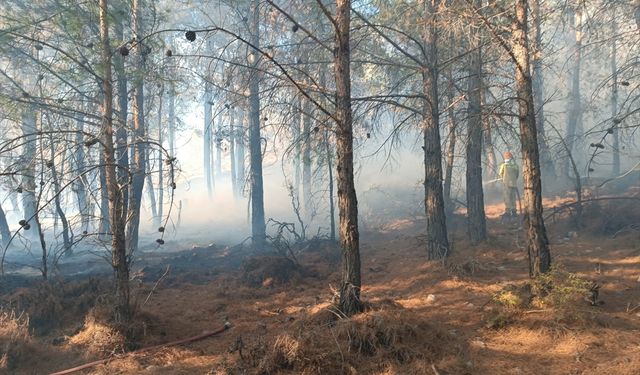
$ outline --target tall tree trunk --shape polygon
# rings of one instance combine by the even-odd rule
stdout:
[[[498,171],[498,162],[496,156],[493,140],[493,120],[488,116],[482,116],[483,138],[483,145],[485,153],[486,162],[488,173],[490,177],[489,179],[493,179],[497,177]],[[489,92],[489,88],[483,84],[482,96],[481,101],[481,106],[485,108],[487,101],[487,95]]]
[[[566,142],[568,146],[569,153],[574,154],[576,145],[577,138],[581,135],[582,121],[582,115],[580,85],[580,81],[582,46],[582,10],[578,4],[577,8],[571,15],[571,24],[574,29],[575,41],[573,53],[573,66],[571,78],[571,87],[569,96],[567,116]],[[570,176],[570,162],[568,158],[565,162],[565,176]],[[575,155],[572,157],[578,162]]]
[[[229,115],[229,151],[230,167],[232,187],[234,198],[238,198],[237,164],[236,155],[236,137],[237,139],[235,123],[236,110],[234,106],[231,106],[228,111]]]
[[[109,212],[109,194],[107,184],[107,179],[106,175],[107,173],[105,165],[107,162],[103,154],[101,154],[99,160],[101,166],[99,169],[100,191],[100,207],[99,234],[99,238],[105,240],[112,234],[111,225],[111,216]]]
[[[129,108],[128,103],[129,98],[127,77],[125,69],[125,57],[118,53],[113,53],[113,63],[116,77],[117,87],[117,98],[118,110],[116,120],[116,140],[115,149],[117,165],[118,183],[122,186],[129,186],[129,158],[128,135],[127,125]],[[118,42],[125,43],[124,33],[125,23],[129,24],[127,18],[129,11],[128,2],[117,0],[114,21],[114,25],[115,37]],[[128,189],[123,189],[124,199],[124,210],[127,211],[128,207],[129,193]]]
[[[75,174],[80,177],[73,181],[72,188],[76,196],[77,204],[80,216],[81,216],[81,226],[83,232],[89,232],[89,227],[88,229],[91,214],[89,210],[90,205],[89,196],[87,193],[88,187],[88,182],[86,177],[84,174],[86,170],[86,156],[84,146],[84,137],[82,132],[84,131],[84,118],[80,117],[77,121],[76,124],[78,132],[75,135],[75,144],[77,145],[74,150],[72,156],[73,166],[75,169]]]
[[[168,106],[168,146],[169,154],[172,159],[176,157],[175,125],[176,120],[175,111],[175,98],[176,100],[175,84],[173,80],[169,83]],[[169,179],[172,184],[175,181],[174,176],[174,168],[170,168],[170,174]],[[164,189],[164,186],[161,186],[161,189]]]
[[[470,69],[468,92],[469,99],[466,156],[466,187],[468,226],[467,230],[470,241],[474,244],[486,240],[486,221],[484,207],[484,195],[482,183],[482,133],[483,127],[481,110],[482,94],[482,54],[480,28],[475,26],[470,36],[470,46],[471,50],[469,63]],[[479,10],[482,6],[482,0],[474,0],[474,7]]]
[[[541,0],[534,0],[530,3],[533,20],[532,20],[534,39],[532,48],[533,52],[532,61],[532,79],[534,101],[536,110],[536,121],[542,170],[542,176],[551,180],[555,179],[556,175],[554,164],[546,139],[544,104],[545,100],[544,95],[543,63],[542,52],[543,47],[542,38],[542,17],[540,5]]]
[[[23,150],[21,158],[24,168],[21,181],[24,219],[28,221],[31,226],[31,231],[26,231],[24,235],[33,240],[37,240],[40,229],[34,220],[37,214],[37,208],[38,204],[36,196],[36,192],[37,188],[35,180],[36,166],[36,146],[37,141],[36,134],[36,110],[34,106],[31,106],[22,113],[22,132],[25,136]]]
[[[164,187],[164,166],[163,151],[161,148],[157,150],[158,160],[158,196],[155,226],[160,227],[163,219]],[[159,95],[158,120],[158,142],[160,146],[163,146],[164,140],[163,114],[164,92],[164,84],[161,84]],[[163,60],[162,74],[164,75],[164,69],[165,61]]]
[[[308,220],[311,218],[312,205],[311,200],[312,195],[311,190],[311,174],[312,176],[311,167],[311,120],[312,120],[310,112],[311,112],[310,104],[309,100],[302,99],[303,106],[302,107],[302,184],[304,208],[305,219]]]
[[[138,246],[140,216],[142,195],[145,181],[147,152],[146,149],[146,131],[144,107],[144,78],[146,54],[145,48],[140,42],[133,48],[136,61],[136,67],[137,75],[134,87],[132,107],[133,123],[133,133],[134,153],[131,167],[132,179],[129,195],[128,214],[129,220],[127,230],[127,249],[129,255],[137,250]],[[140,4],[140,0],[133,0],[133,27],[137,40],[142,40],[142,20]]]
[[[102,85],[103,97],[101,133],[103,137],[102,141],[105,176],[105,185],[107,189],[109,201],[109,215],[111,219],[112,233],[112,264],[115,274],[115,304],[114,318],[115,322],[124,326],[130,321],[129,291],[129,266],[126,252],[125,233],[125,222],[126,214],[124,210],[124,200],[121,189],[118,185],[118,179],[115,166],[116,161],[113,140],[113,93],[111,67],[111,50],[109,38],[107,0],[99,0],[100,14],[100,33],[102,52]]]
[[[158,220],[157,203],[155,193],[153,178],[151,173],[147,173],[145,177],[146,181],[147,194],[149,201],[149,205],[151,209],[151,213],[154,225],[159,227]],[[150,171],[153,169],[151,164],[151,160],[150,160],[152,156],[151,151],[147,150],[148,153],[146,163],[146,170]]]
[[[613,140],[612,145],[613,150],[612,173],[613,177],[620,175],[620,153],[619,130],[617,125],[618,107],[618,98],[617,47],[617,36],[615,36],[618,31],[616,18],[615,7],[612,7],[613,14],[611,23],[613,36],[611,39],[611,71],[612,83],[611,104],[612,128],[611,126]]]
[[[237,131],[237,169],[238,191],[238,195],[241,196],[245,189],[246,178],[245,157],[245,139],[248,120],[248,115],[246,109],[246,102],[243,102],[241,109],[241,113],[239,117],[240,122]]]
[[[204,116],[203,139],[203,165],[206,184],[209,196],[212,196],[213,190],[214,178],[212,168],[212,155],[211,151],[212,143],[212,130],[213,124],[212,111],[213,97],[209,74],[207,74],[204,84]],[[207,40],[208,45],[211,43]]]
[[[221,128],[222,126],[222,116],[220,116],[216,122],[216,116],[213,116],[213,121],[215,125],[214,139],[213,146],[216,152],[214,160],[214,182],[216,178],[220,179],[222,176],[222,142],[223,140]]]
[[[176,146],[175,135],[176,126],[175,103],[176,95],[175,88],[175,84],[172,80],[169,85],[168,102],[168,131],[167,129],[168,137],[168,147],[169,153],[171,157],[175,157],[175,150]]]
[[[548,272],[551,264],[551,258],[543,215],[541,177],[538,144],[531,75],[530,74],[530,57],[527,33],[527,0],[516,0],[516,21],[513,34],[514,41],[513,51],[516,61],[516,87],[518,102],[520,131],[523,165],[525,222],[527,233],[527,248],[529,256],[529,272],[531,277],[535,277],[542,273]]]
[[[437,42],[436,9],[441,0],[423,0],[425,22],[422,32],[425,54],[425,64],[422,76],[425,99],[425,104],[423,110],[423,134],[424,138],[425,190],[426,236],[426,247],[429,259],[433,260],[445,258],[449,252],[449,246],[447,234],[442,182],[443,182],[439,123],[438,95]]]
[[[334,186],[333,165],[333,150],[332,152],[329,136],[329,131],[325,129],[324,139],[326,155],[327,159],[328,177],[329,210],[330,220],[330,240],[336,241],[335,218]]]
[[[8,225],[5,213],[0,202],[0,243],[4,249],[0,249],[4,255],[4,251],[8,247],[11,239],[11,232]]]
[[[340,291],[339,308],[345,315],[349,316],[362,311],[363,306],[360,298],[361,292],[361,270],[359,246],[358,216],[357,199],[354,180],[352,114],[351,104],[350,63],[350,16],[351,0],[336,0],[334,67],[335,74],[336,92],[337,177],[340,238],[343,256],[342,269],[342,279]]]
[[[452,213],[454,208],[451,193],[453,166],[455,158],[455,151],[457,136],[456,137],[457,127],[455,109],[453,105],[455,100],[453,79],[451,66],[447,70],[447,75],[448,83],[447,87],[448,111],[448,139],[445,163],[445,174],[443,191],[445,206],[445,211],[448,213]]]
[[[301,164],[301,159],[300,157],[302,148],[301,145],[302,141],[301,136],[301,132],[302,106],[302,98],[299,98],[295,102],[298,104],[292,109],[294,113],[292,123],[292,129],[293,139],[295,143],[294,148],[293,162],[294,174],[294,184],[293,189],[295,197],[300,197]]]
[[[55,153],[55,148],[53,136],[50,136],[50,148],[51,158],[49,162],[50,164],[51,177],[54,189],[54,201],[56,213],[62,224],[63,248],[63,252],[66,257],[72,255],[72,246],[73,240],[68,221],[65,213],[62,207],[61,197],[62,193],[60,182],[56,168]]]
[[[253,51],[254,60],[252,64],[252,70],[250,74],[249,83],[250,97],[249,95],[250,111],[249,137],[250,159],[250,175],[251,209],[252,239],[256,249],[263,249],[265,245],[266,235],[263,189],[262,158],[262,148],[261,144],[259,83],[260,77],[258,68],[259,60],[256,51]],[[260,40],[259,27],[259,0],[253,0],[251,6],[251,41],[254,46],[259,47]]]

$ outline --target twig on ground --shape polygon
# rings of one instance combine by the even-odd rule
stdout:
[[[170,269],[170,265],[167,265],[167,267],[165,271],[155,283],[153,287],[147,296],[145,300],[142,305],[143,306],[147,303],[159,284],[164,277],[169,273]]]

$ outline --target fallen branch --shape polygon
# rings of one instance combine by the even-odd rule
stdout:
[[[127,353],[113,356],[112,357],[88,363],[65,370],[49,374],[52,375],[62,375],[69,374],[89,368],[109,362],[110,360],[123,358],[129,355],[134,355],[149,352],[157,349],[174,346],[196,342],[221,333],[231,328],[231,324],[227,321],[223,327],[215,331],[210,331],[202,333],[202,334],[184,339],[173,341],[168,343],[151,346]]]
[[[165,271],[156,282],[146,298],[142,305],[143,306],[147,303],[154,292],[163,278],[169,273],[170,269],[170,265],[167,265],[167,267]]]
[[[590,202],[610,200],[625,200],[640,201],[640,197],[601,197],[599,198],[584,199],[579,202],[573,202],[561,205],[553,208],[553,212],[552,212],[545,217],[544,220],[548,220],[549,218],[553,216],[557,213],[565,209],[570,208],[579,204],[582,204]]]

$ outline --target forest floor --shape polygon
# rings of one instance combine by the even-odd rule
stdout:
[[[64,286],[19,288],[0,297],[6,306],[47,306],[32,313],[31,319],[44,318],[41,329],[19,330],[27,321],[0,309],[0,348],[11,354],[0,360],[0,373],[21,374],[47,374],[106,357],[112,360],[78,373],[95,374],[588,374],[640,374],[640,236],[629,215],[640,215],[638,208],[626,203],[609,203],[591,207],[583,230],[574,232],[560,216],[547,220],[553,260],[562,272],[571,272],[564,296],[560,287],[549,293],[558,297],[553,306],[500,303],[500,296],[521,296],[528,279],[527,256],[518,223],[500,223],[501,206],[487,206],[489,241],[475,247],[466,242],[463,217],[452,218],[452,255],[446,263],[426,261],[423,240],[424,217],[396,218],[361,233],[363,296],[368,310],[352,319],[341,318],[329,307],[340,280],[340,254],[337,246],[327,241],[311,241],[294,262],[274,257],[252,257],[241,247],[234,248],[211,246],[159,254],[151,252],[134,265],[132,297],[137,309],[136,346],[146,347],[193,336],[220,328],[227,320],[233,327],[217,335],[184,345],[169,347],[139,354],[118,355],[123,351],[120,336],[100,321],[98,309],[88,302],[108,289],[108,280],[77,281]],[[595,305],[570,295],[574,276],[600,285]],[[56,314],[62,316],[54,325],[45,318]],[[560,205],[562,201],[546,201],[547,208]],[[621,220],[617,227],[611,227],[614,220]]]

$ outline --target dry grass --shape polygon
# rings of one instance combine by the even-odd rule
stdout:
[[[274,338],[270,344],[261,342],[261,350],[252,349],[249,354],[260,358],[250,358],[250,362],[259,363],[257,374],[271,374],[286,370],[301,374],[331,374],[354,373],[356,368],[363,373],[374,373],[391,368],[397,369],[398,373],[420,373],[415,370],[426,363],[432,363],[452,354],[449,350],[456,340],[441,326],[424,320],[420,315],[397,304],[385,303],[378,308],[374,305],[371,310],[347,319],[337,319],[336,315],[331,322],[327,322],[326,310],[322,310],[293,324],[290,329]],[[317,313],[323,318],[316,318]]]
[[[17,314],[12,310],[0,309],[0,370],[13,370],[21,361],[25,360],[31,350],[31,338],[29,332],[29,317],[25,314]]]
[[[90,312],[85,319],[84,325],[81,331],[69,338],[69,344],[81,346],[85,349],[87,354],[103,357],[123,352],[125,348],[125,338],[119,331],[96,318],[94,314]]]

